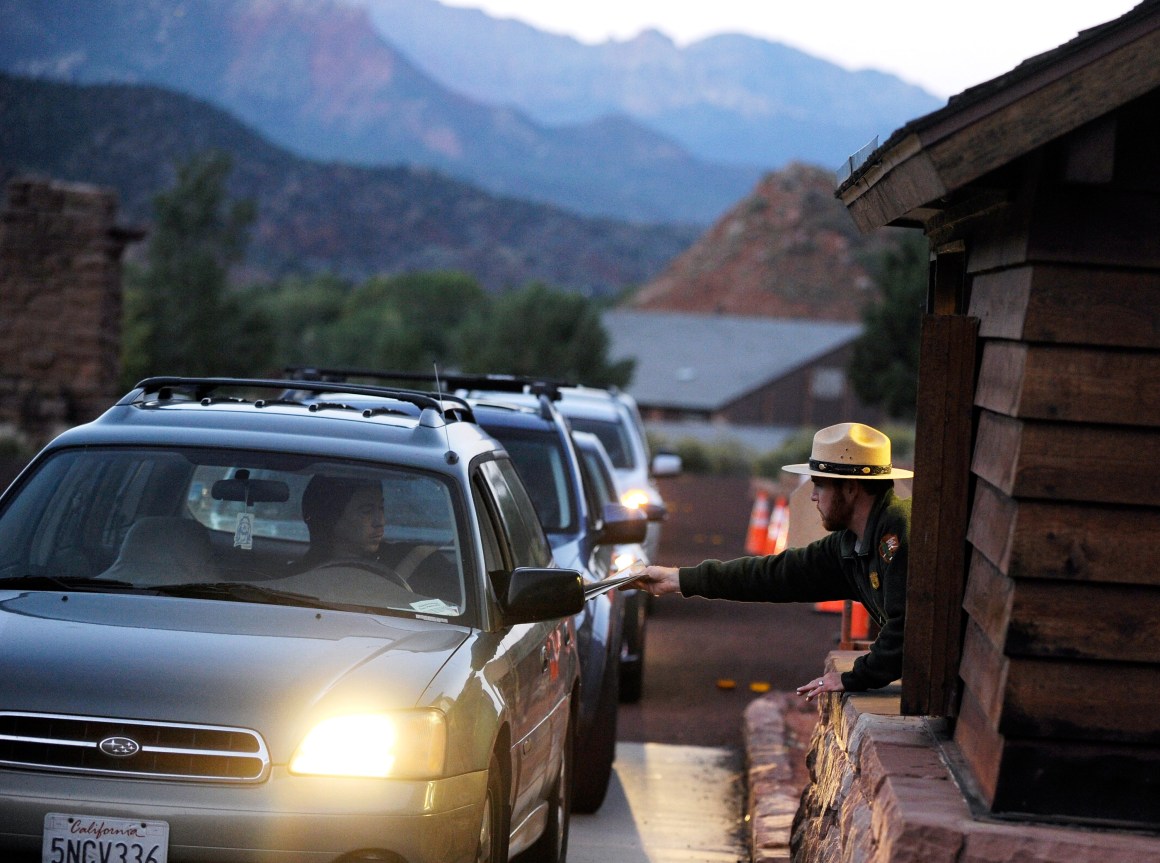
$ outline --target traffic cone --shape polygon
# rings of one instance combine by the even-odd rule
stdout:
[[[765,554],[777,554],[785,550],[787,544],[789,524],[789,510],[784,496],[779,496],[769,520],[765,546]]]
[[[758,491],[753,506],[749,523],[745,548],[746,552],[752,555],[760,555],[765,553],[770,515],[769,499],[767,493],[763,491]]]
[[[863,604],[858,602],[852,602],[851,615],[850,636],[852,640],[867,640],[869,637],[869,622],[870,620],[868,612]]]

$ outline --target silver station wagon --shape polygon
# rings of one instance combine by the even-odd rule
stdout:
[[[159,378],[144,381],[96,421],[63,433],[32,461],[0,501],[0,858],[59,862],[303,861],[399,863],[526,860],[560,863],[566,856],[579,677],[573,618],[585,603],[579,572],[557,567],[529,497],[504,449],[478,427],[466,402],[441,394],[377,387],[349,388],[377,398],[374,410],[333,401],[290,398],[283,381]]]

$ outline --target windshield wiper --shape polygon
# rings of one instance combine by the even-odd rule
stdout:
[[[153,590],[166,595],[190,598],[216,599],[255,603],[334,609],[336,606],[315,596],[267,588],[248,583],[232,582],[215,582],[152,586]]]
[[[53,590],[102,592],[103,591],[121,591],[135,588],[132,583],[117,580],[86,577],[57,577],[45,575],[32,575],[0,578],[0,588],[9,588],[33,590]]]

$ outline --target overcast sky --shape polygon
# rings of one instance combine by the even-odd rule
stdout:
[[[853,70],[871,68],[889,72],[944,98],[1008,71],[1023,60],[1070,40],[1081,30],[1115,18],[1137,5],[1138,0],[972,0],[968,3],[953,3],[946,0],[645,0],[441,0],[448,5],[482,9],[494,17],[515,18],[546,31],[569,35],[588,43],[630,39],[648,27],[660,30],[681,45],[724,32],[744,33],[781,42]]]

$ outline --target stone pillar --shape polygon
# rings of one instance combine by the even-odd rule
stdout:
[[[0,431],[36,447],[66,427],[96,418],[119,393],[119,359],[122,309],[121,258],[126,245],[144,236],[144,231],[116,226],[118,200],[113,190],[39,179],[19,178],[9,182],[7,207],[0,214]]]

